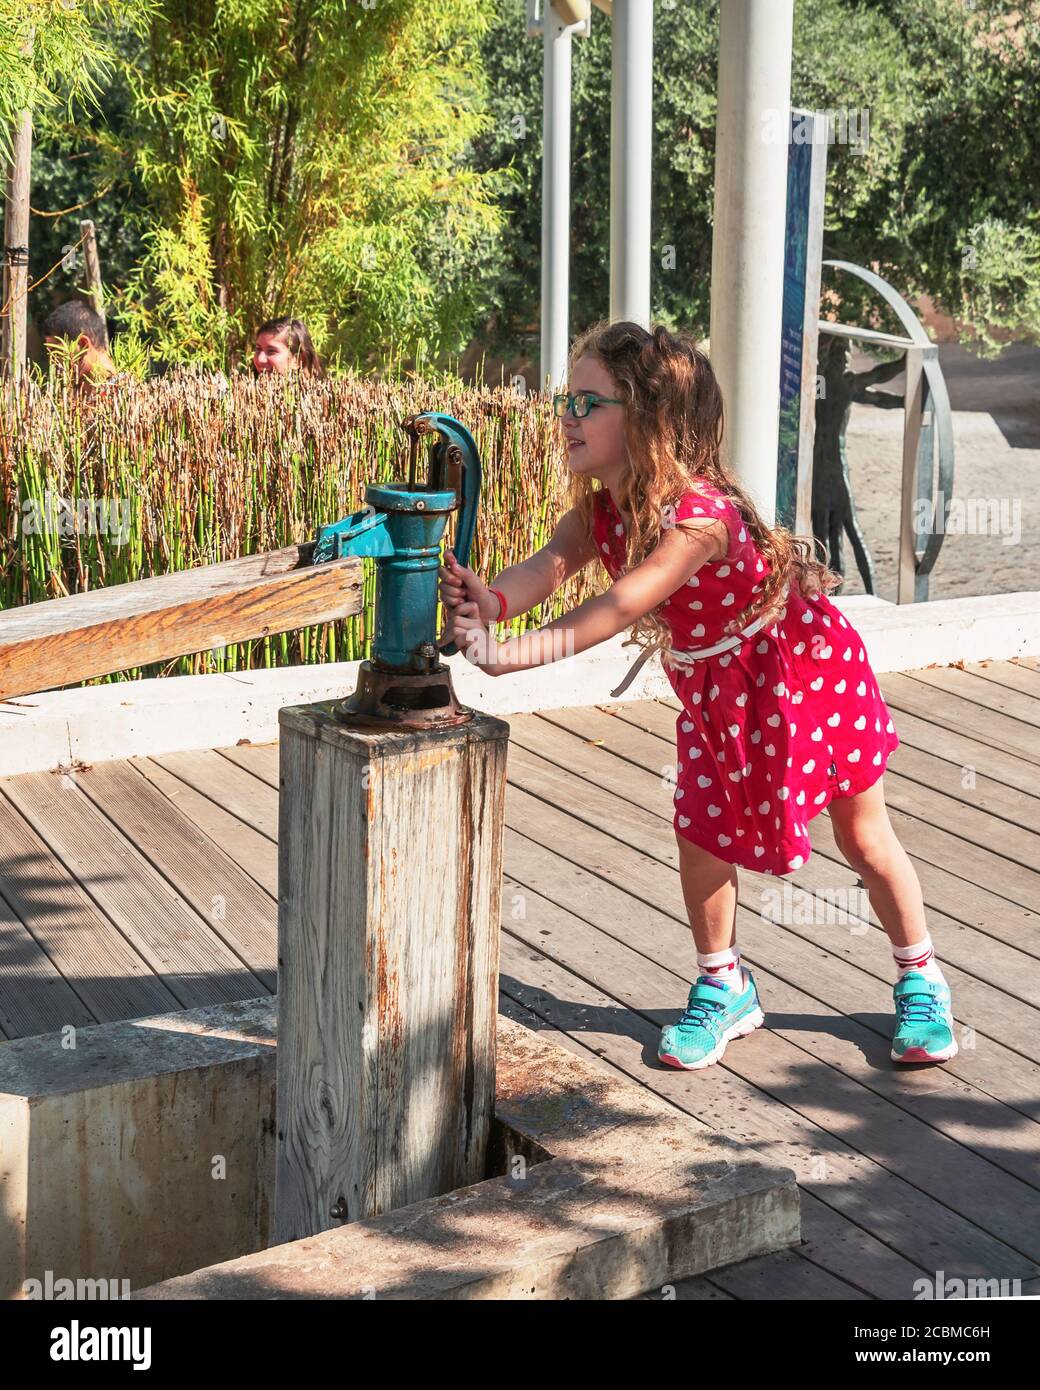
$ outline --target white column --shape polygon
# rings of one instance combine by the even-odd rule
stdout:
[[[751,494],[766,521],[775,521],[779,391],[793,12],[793,0],[722,0],[719,55],[714,220],[711,291],[710,356],[723,393],[726,411],[724,457]]]
[[[649,329],[650,319],[651,194],[653,59],[653,0],[614,0],[612,15],[610,291],[610,319],[631,320]]]
[[[570,225],[571,87],[571,35],[575,27],[563,24],[553,5],[543,3],[543,173],[540,388],[553,390],[567,380]]]

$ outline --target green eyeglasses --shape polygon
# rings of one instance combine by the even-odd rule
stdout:
[[[617,398],[608,398],[589,391],[582,391],[575,393],[561,393],[553,396],[553,406],[556,417],[563,418],[570,407],[576,420],[586,418],[594,406],[604,404],[625,404]]]

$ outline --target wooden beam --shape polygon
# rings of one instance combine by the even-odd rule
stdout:
[[[358,614],[362,606],[362,561],[355,556],[315,566],[309,564],[314,542],[303,545],[38,603],[0,612],[0,699],[32,693],[163,660]]]

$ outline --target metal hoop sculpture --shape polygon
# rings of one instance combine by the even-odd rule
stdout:
[[[954,444],[952,416],[947,388],[938,359],[938,349],[905,299],[883,278],[862,266],[840,260],[823,260],[822,265],[853,274],[876,292],[896,315],[908,335],[905,340],[893,339],[893,344],[902,343],[906,348],[907,384],[904,402],[907,424],[917,421],[917,440],[912,469],[916,477],[916,501],[928,503],[920,515],[935,517],[935,499],[932,487],[936,446],[938,450],[938,489],[942,504],[942,525],[928,530],[919,518],[916,526],[907,494],[913,484],[905,431],[901,522],[899,602],[907,602],[912,557],[913,601],[925,601],[928,596],[928,577],[942,548],[952,493],[954,470]],[[821,319],[818,331],[826,333],[829,326]],[[928,537],[920,549],[922,537]]]

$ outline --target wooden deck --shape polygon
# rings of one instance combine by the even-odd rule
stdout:
[[[875,922],[822,920],[789,911],[780,925],[764,916],[762,892],[779,881],[742,870],[737,934],[763,995],[767,1026],[729,1047],[722,1065],[692,1074],[663,1069],[654,1058],[658,1029],[679,1013],[696,966],[679,884],[667,768],[673,761],[675,705],[653,702],[512,717],[502,916],[502,1011],[667,1098],[673,1105],[795,1170],[801,1185],[804,1241],[800,1248],[688,1281],[676,1296],[694,1299],[913,1299],[919,1277],[1021,1279],[1024,1294],[1040,1289],[1040,659],[880,677],[901,739],[885,783],[892,819],[922,881],[933,936],[953,991],[961,1053],[945,1066],[899,1070],[889,1061],[893,968],[886,938]],[[276,983],[277,749],[274,745],[184,753],[0,780],[0,1038],[269,994]],[[810,822],[814,855],[788,882],[809,894],[855,887],[858,880],[838,854],[826,812]]]

